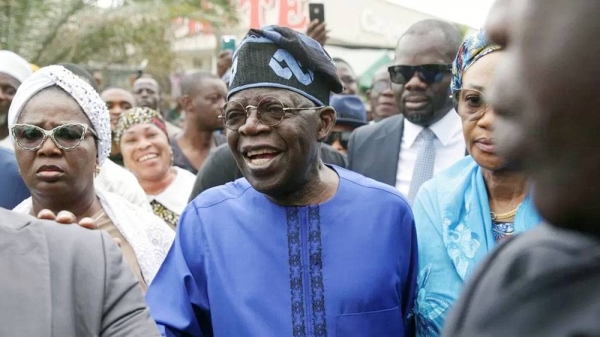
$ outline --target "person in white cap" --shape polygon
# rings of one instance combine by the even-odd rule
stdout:
[[[30,64],[20,56],[8,50],[0,50],[0,145],[12,149],[12,144],[10,140],[7,119],[9,108],[12,102],[12,100],[19,86],[25,79],[31,75],[32,71]]]

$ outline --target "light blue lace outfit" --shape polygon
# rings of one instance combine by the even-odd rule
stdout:
[[[470,276],[477,265],[496,244],[496,235],[493,229],[485,184],[481,170],[471,156],[467,156],[422,186],[416,198],[413,210],[417,230],[419,261],[419,274],[417,282],[418,292],[414,311],[416,319],[418,336],[436,336],[440,335],[447,312],[459,295],[464,282]],[[528,196],[518,209],[513,225],[512,232],[517,233],[527,230],[538,224],[541,220]]]

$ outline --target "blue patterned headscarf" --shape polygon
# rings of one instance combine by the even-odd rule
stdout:
[[[452,73],[453,77],[451,85],[452,93],[454,93],[462,88],[462,84],[463,76],[467,69],[482,57],[501,48],[499,45],[493,45],[489,43],[486,37],[486,32],[482,29],[466,38],[463,42],[453,63]]]

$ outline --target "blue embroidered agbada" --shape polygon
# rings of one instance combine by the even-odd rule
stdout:
[[[419,272],[418,277],[418,291],[415,309],[417,328],[417,336],[437,336],[441,334],[443,324],[451,306],[457,300],[464,282],[470,276],[477,265],[497,244],[494,236],[486,187],[481,169],[471,156],[467,156],[422,186],[417,196],[413,210],[417,227]],[[519,233],[525,231],[537,225],[541,219],[528,196],[519,207],[514,222],[514,232]]]
[[[244,179],[208,190],[196,198],[182,214],[175,241],[164,263],[149,289],[146,299],[153,316],[166,336],[195,336],[294,337],[307,336],[350,337],[395,337],[413,335],[411,319],[407,318],[413,307],[416,276],[416,242],[413,218],[406,201],[395,189],[339,167],[332,167],[340,177],[338,190],[330,200],[321,204],[302,207],[286,207],[275,204],[258,192]]]

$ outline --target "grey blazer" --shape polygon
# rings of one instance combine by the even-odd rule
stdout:
[[[357,129],[353,132],[350,138],[348,148],[348,168],[356,172],[378,181],[392,186],[396,185],[397,170],[404,124],[404,119],[402,115],[396,115],[387,118],[377,123],[364,126]]]
[[[22,337],[129,336],[159,336],[156,325],[152,320],[144,301],[140,287],[129,268],[123,260],[120,250],[105,232],[85,229],[75,225],[60,225],[52,222],[38,220],[26,215],[14,213],[0,208],[0,336]]]

